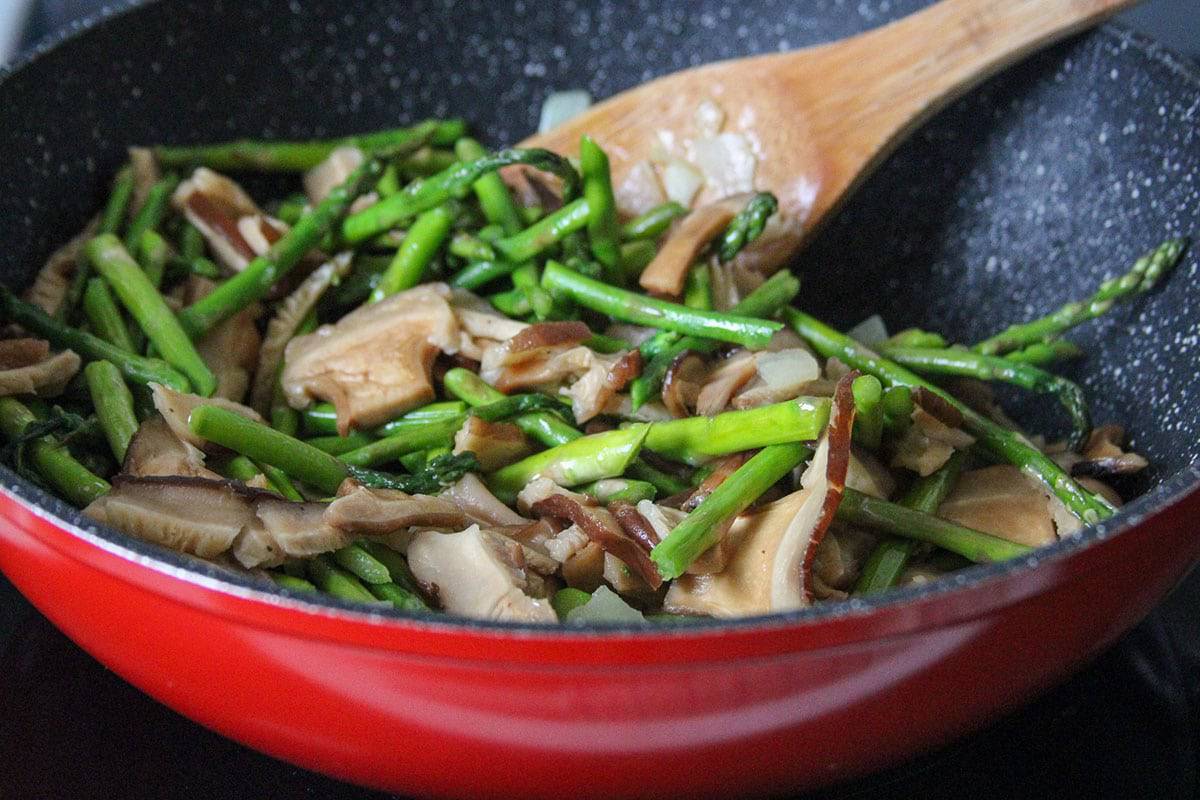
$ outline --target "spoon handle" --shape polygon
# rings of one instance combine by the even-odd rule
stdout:
[[[838,116],[842,117],[841,125],[898,138],[978,83],[1045,46],[1094,25],[1122,9],[1135,4],[1138,0],[943,0],[919,12],[853,38],[820,48],[820,56],[831,75],[853,76],[855,101],[845,102],[846,90],[837,91],[843,102],[840,114],[824,115],[835,124]],[[882,142],[875,141],[869,151],[878,151]],[[804,68],[812,69],[812,61],[805,61]]]

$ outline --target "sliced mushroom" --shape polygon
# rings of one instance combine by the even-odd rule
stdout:
[[[55,314],[64,301],[79,264],[85,244],[94,236],[99,224],[99,219],[95,216],[82,231],[51,254],[38,273],[33,282],[24,294],[25,299],[40,308],[48,314]]]
[[[733,395],[757,375],[756,361],[753,353],[743,350],[735,353],[726,359],[713,370],[697,398],[697,413],[704,416],[712,416],[726,409]]]
[[[891,463],[892,467],[903,467],[911,470],[923,477],[928,476],[944,465],[956,449],[965,449],[974,443],[974,438],[961,429],[952,427],[917,404],[912,413],[912,423],[896,444]]]
[[[320,163],[306,172],[303,179],[305,192],[310,202],[315,205],[322,201],[335,188],[344,183],[351,173],[362,165],[365,159],[364,151],[354,146],[343,146],[335,149]]]
[[[1070,473],[1075,477],[1108,478],[1136,473],[1149,466],[1149,462],[1139,454],[1124,450],[1125,433],[1121,425],[1109,424],[1098,427],[1093,430],[1082,451],[1082,457],[1069,465]]]
[[[205,397],[173,390],[161,384],[151,383],[150,387],[154,405],[176,436],[183,441],[203,449],[209,446],[207,442],[193,433],[189,426],[190,415],[198,406],[209,405],[228,410],[246,417],[257,422],[264,422],[263,418],[254,410],[235,402],[219,397]]]
[[[938,515],[953,522],[1018,543],[1035,547],[1056,541],[1059,533],[1055,521],[1058,515],[1069,529],[1077,527],[1058,514],[1059,509],[1051,503],[1051,496],[1040,483],[1012,465],[996,465],[962,473],[953,490],[938,510]]]
[[[566,391],[572,402],[572,411],[577,423],[584,423],[601,413],[621,390],[641,373],[641,355],[637,349],[609,355],[596,354],[586,348],[576,348],[586,350],[590,355],[590,366]]]
[[[242,271],[256,254],[239,229],[238,222],[241,217],[261,215],[261,211],[254,202],[236,182],[205,167],[199,167],[188,179],[181,182],[172,197],[172,204],[194,226],[200,231],[213,254],[222,265],[233,271]]]
[[[765,351],[754,354],[755,377],[731,400],[733,408],[742,409],[789,400],[804,394],[810,394],[809,388],[812,383],[820,379],[821,369],[814,356],[806,348],[791,348],[774,351]]]
[[[681,220],[666,240],[656,256],[642,273],[639,282],[646,291],[664,296],[677,297],[682,293],[687,274],[701,253],[738,213],[750,198],[749,194],[738,194],[696,209]]]
[[[607,554],[599,544],[589,540],[585,546],[567,558],[562,564],[561,575],[568,586],[590,592],[602,585],[604,578],[604,570]]]
[[[516,336],[530,326],[527,323],[511,319],[497,312],[489,302],[464,289],[456,288],[452,293],[451,304],[457,317],[462,333],[461,351],[475,360],[481,360],[485,351]]]
[[[324,503],[287,501],[270,493],[256,497],[256,513],[263,529],[278,550],[288,557],[302,558],[339,549],[349,544],[353,537],[352,533],[332,525],[328,519],[330,506]]]
[[[635,541],[648,553],[661,541],[662,536],[655,525],[642,514],[640,510],[642,503],[647,503],[657,509],[650,501],[645,500],[636,505],[621,501],[610,503],[607,507],[627,536]]]
[[[579,503],[587,505],[594,504],[592,499],[584,495],[573,492],[560,486],[548,477],[539,476],[532,479],[517,495],[517,507],[524,513],[529,513],[537,503],[549,497],[559,494],[566,495]]]
[[[450,295],[446,284],[425,284],[363,307],[343,317],[335,325],[324,325],[313,333],[291,339],[286,348],[282,383],[289,403],[296,408],[304,408],[314,400],[330,400],[337,409],[339,434],[346,435],[352,429],[367,429],[383,423],[405,411],[434,399],[435,394],[431,381],[431,369],[438,352],[456,353],[460,336],[457,320],[446,299]]]
[[[564,564],[589,545],[591,540],[579,525],[571,524],[544,541],[543,545],[548,555],[560,564]]]
[[[324,520],[336,529],[359,534],[384,534],[411,527],[457,529],[467,524],[466,514],[452,502],[443,498],[424,495],[410,495],[400,491],[357,486],[348,493],[341,495],[328,505]]]
[[[673,360],[664,377],[661,395],[665,407],[676,419],[694,415],[701,389],[707,381],[710,370],[707,363],[699,353],[688,350],[681,353]]]
[[[520,563],[523,555],[517,543],[473,525],[465,530],[451,534],[423,531],[413,535],[407,551],[409,566],[417,580],[435,590],[443,608],[449,612],[477,618],[537,622],[554,622],[558,619],[548,599],[537,599],[527,594],[531,581],[529,571]]]
[[[450,501],[456,506],[473,522],[489,526],[499,526],[528,524],[529,520],[522,517],[494,496],[479,477],[473,473],[467,473],[454,484],[444,490],[440,496]]]
[[[238,231],[256,257],[265,255],[273,244],[281,239],[290,229],[286,223],[264,214],[255,214],[240,217],[237,222]]]
[[[246,529],[258,524],[253,505],[254,493],[232,482],[185,477],[152,477],[136,478],[118,475],[112,480],[112,491],[85,507],[84,515],[141,539],[205,558],[213,558],[229,550],[236,538]]]
[[[352,252],[343,252],[326,262],[307,276],[300,286],[278,304],[274,315],[268,323],[265,336],[259,349],[249,403],[253,408],[263,414],[268,413],[286,346],[295,334],[301,323],[322,297],[327,289],[349,273],[352,263]]]
[[[662,577],[646,552],[633,540],[626,536],[614,517],[604,508],[586,505],[564,494],[553,494],[533,504],[533,512],[568,520],[582,529],[590,539],[633,569],[651,588],[655,589],[662,584]]]
[[[255,303],[236,314],[220,322],[195,343],[197,351],[218,380],[218,386],[213,396],[241,403],[250,384],[250,377],[258,360],[261,338],[256,323],[262,312],[262,305]],[[211,293],[217,285],[212,281],[192,274],[186,283],[185,302],[189,305]]]
[[[66,385],[79,371],[81,360],[72,350],[66,350],[37,362],[23,366],[0,368],[0,396],[25,395],[31,394],[46,397],[56,396],[62,393]],[[9,356],[16,356],[16,352],[9,352]],[[27,342],[32,340],[9,340]]]
[[[155,415],[142,422],[130,442],[122,469],[123,473],[133,477],[166,476],[200,477],[217,480],[220,476],[205,467],[205,458],[203,452],[191,444],[180,439],[162,416]]]
[[[11,370],[32,366],[44,361],[50,357],[50,349],[49,342],[39,339],[26,337],[0,340],[0,371]]]
[[[691,493],[680,505],[681,512],[689,512],[699,505],[715,489],[747,461],[753,453],[743,452],[729,455],[720,460],[709,474]]]
[[[896,477],[866,449],[855,446],[852,448],[846,482],[847,487],[873,497],[886,500],[893,494],[896,488]]]
[[[488,422],[476,416],[468,416],[454,438],[454,454],[471,452],[475,454],[483,471],[490,473],[519,460],[532,453],[533,447],[523,432],[515,424],[503,422]]]
[[[480,376],[500,390],[507,393],[519,388],[542,385],[561,379],[569,374],[580,373],[589,366],[586,356],[591,350],[575,347],[592,336],[589,328],[581,322],[546,322],[528,326],[499,346],[488,350],[481,364]],[[576,360],[554,366],[550,364],[566,353],[576,354]],[[577,361],[581,354],[584,362]]]

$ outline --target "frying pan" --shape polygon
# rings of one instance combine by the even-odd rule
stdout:
[[[1113,519],[1021,560],[972,568],[921,588],[764,618],[653,628],[545,629],[371,610],[267,587],[102,528],[9,471],[0,469],[0,568],[41,611],[95,657],[156,698],[217,731],[286,760],[364,784],[426,796],[600,797],[785,793],[877,768],[971,730],[1066,676],[1144,616],[1200,555],[1200,441],[1197,410],[1200,298],[1196,256],[1190,253],[1161,290],[1078,331],[1089,358],[1070,368],[1093,400],[1097,419],[1123,421],[1154,466],[1132,491],[1145,492]],[[0,276],[22,286],[47,254],[90,216],[129,143],[202,141],[241,135],[299,137],[351,132],[449,112],[466,115],[493,144],[517,140],[533,127],[541,100],[551,88],[584,87],[599,97],[688,64],[838,38],[917,9],[916,0],[874,4],[657,0],[635,3],[237,2],[166,0],[100,16],[0,74]],[[1057,47],[1002,75],[945,111],[890,158],[798,261],[804,307],[843,326],[878,311],[893,329],[916,323],[967,341],[1084,293],[1165,237],[1193,232],[1200,213],[1200,77],[1195,68],[1122,28],[1108,27]],[[1057,424],[1018,402],[1017,417],[1041,430]]]

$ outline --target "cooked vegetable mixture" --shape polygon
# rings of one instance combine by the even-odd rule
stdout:
[[[485,150],[455,119],[335,140],[133,148],[100,214],[51,258],[22,297],[0,286],[0,424],[6,464],[102,522],[128,534],[302,591],[408,610],[534,622],[624,620],[764,614],[930,580],[964,565],[1015,558],[1114,513],[1122,476],[1147,467],[1114,424],[1094,428],[1080,387],[1048,369],[1082,354],[1063,335],[1155,286],[1181,257],[1183,241],[1164,242],[1088,297],[972,344],[920,329],[889,335],[878,316],[843,334],[806,312],[800,281],[779,263],[777,237],[793,235],[769,192],[735,194],[690,207],[661,188],[663,164],[638,163],[616,193],[608,157],[598,143],[584,136],[577,161],[540,149]],[[1070,434],[1053,443],[1023,431],[995,403],[993,385],[1009,384],[1059,404]],[[253,172],[290,174],[297,193],[271,199],[250,196],[234,178]]]

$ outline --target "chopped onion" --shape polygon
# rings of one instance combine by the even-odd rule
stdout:
[[[585,111],[592,103],[592,98],[589,92],[582,90],[568,90],[549,94],[542,107],[541,111],[538,132],[545,133]]]
[[[820,367],[813,355],[804,349],[796,348],[772,352],[761,352],[756,357],[756,368],[759,375],[768,386],[774,388],[795,388],[820,377]]]
[[[717,197],[752,191],[756,164],[756,158],[745,135],[730,132],[698,139],[692,143],[690,154],[695,164],[705,176],[708,188]]]
[[[679,203],[689,207],[696,194],[704,184],[704,176],[688,162],[678,158],[674,158],[667,162],[662,171],[662,181],[668,199]]]
[[[645,621],[643,614],[630,606],[616,593],[603,584],[592,593],[590,600],[567,613],[566,621],[572,623],[636,623]]]
[[[615,191],[615,196],[621,213],[630,216],[637,216],[665,202],[667,198],[652,165],[644,160],[634,164]]]
[[[699,134],[706,137],[714,137],[719,133],[724,124],[726,117],[724,110],[710,98],[704,98],[697,107],[693,118]]]
[[[877,314],[873,314],[848,331],[848,336],[866,347],[875,348],[889,338],[889,334],[881,317]]]

